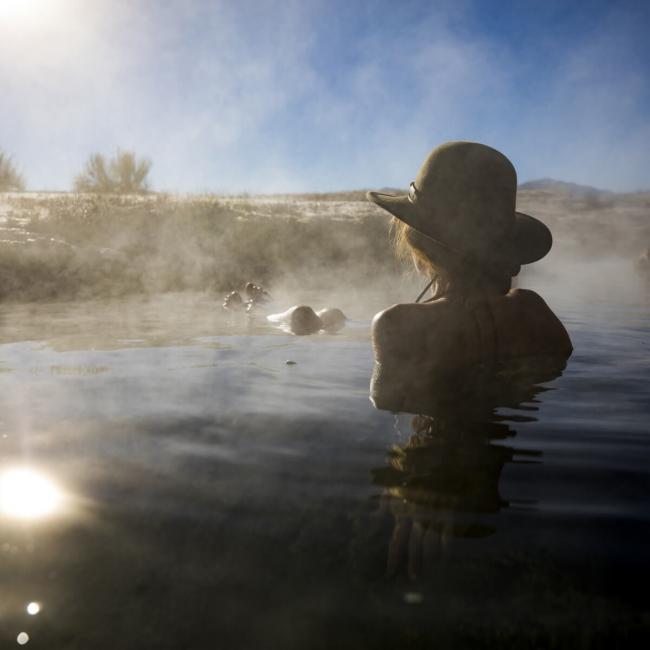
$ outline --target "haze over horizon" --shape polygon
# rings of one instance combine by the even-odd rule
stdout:
[[[287,1],[155,2],[56,0],[0,0],[0,149],[12,155],[30,190],[68,190],[90,153],[130,149],[153,160],[152,188],[159,191],[268,192],[330,191],[374,187],[407,187],[430,148],[449,140],[475,140],[494,146],[509,156],[517,168],[520,182],[547,177],[618,191],[650,190],[650,41],[650,6],[643,2],[488,2],[477,0],[418,2]]]

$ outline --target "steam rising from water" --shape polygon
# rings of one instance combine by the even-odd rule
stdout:
[[[5,279],[0,289],[0,300],[95,299],[185,291],[206,292],[214,297],[216,310],[225,292],[242,289],[248,280],[266,285],[275,299],[274,311],[282,311],[316,294],[314,308],[339,307],[350,315],[367,312],[364,303],[381,306],[380,294],[387,304],[414,300],[426,281],[396,263],[389,240],[386,214],[363,199],[363,193],[344,195],[236,198],[205,196],[201,197],[53,195],[5,195],[0,198],[0,263]],[[552,252],[541,262],[524,268],[517,284],[526,287],[526,277],[554,277],[550,293],[571,285],[583,267],[594,270],[594,261],[621,260],[616,276],[635,278],[634,262],[650,242],[650,228],[646,219],[648,194],[575,196],[559,190],[528,190],[519,192],[518,208],[543,220],[552,230],[555,242]],[[602,292],[612,272],[589,274],[600,279]]]

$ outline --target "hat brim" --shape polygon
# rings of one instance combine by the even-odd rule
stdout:
[[[512,237],[508,243],[509,255],[520,264],[530,264],[544,257],[550,250],[552,246],[552,235],[547,226],[537,219],[524,213],[515,212],[515,221]],[[444,239],[436,229],[436,225],[432,219],[425,219],[415,204],[410,201],[408,195],[394,195],[370,191],[367,194],[367,199],[387,211],[400,220],[424,235],[446,246]]]

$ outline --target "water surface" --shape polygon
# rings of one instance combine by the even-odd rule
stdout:
[[[468,403],[429,419],[375,410],[367,397],[372,360],[368,325],[376,304],[339,303],[354,319],[339,336],[292,337],[260,320],[224,314],[208,296],[167,296],[156,299],[1,306],[0,318],[0,471],[22,470],[22,482],[4,489],[0,533],[0,647],[13,647],[22,632],[36,648],[167,648],[628,647],[647,636],[650,521],[648,464],[650,396],[649,315],[647,287],[630,272],[616,290],[594,291],[589,272],[581,285],[576,276],[559,290],[553,274],[530,278],[567,325],[576,349],[562,377],[524,390],[523,401],[495,407],[468,425]],[[27,612],[29,603],[39,603],[38,613]]]

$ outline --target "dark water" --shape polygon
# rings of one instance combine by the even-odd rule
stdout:
[[[340,336],[290,337],[262,323],[222,316],[207,298],[172,297],[150,302],[3,306],[0,319],[0,469],[5,477],[18,467],[30,472],[5,485],[0,523],[0,648],[14,647],[23,631],[34,648],[206,648],[639,647],[649,638],[650,450],[650,375],[648,295],[642,282],[630,274],[616,291],[594,291],[590,282],[557,288],[552,275],[537,282],[570,331],[576,349],[562,377],[524,390],[523,403],[492,409],[479,423],[467,424],[468,404],[460,404],[431,419],[374,410],[367,397],[372,360],[368,330],[369,305]],[[33,616],[25,608],[35,601],[41,610]]]

